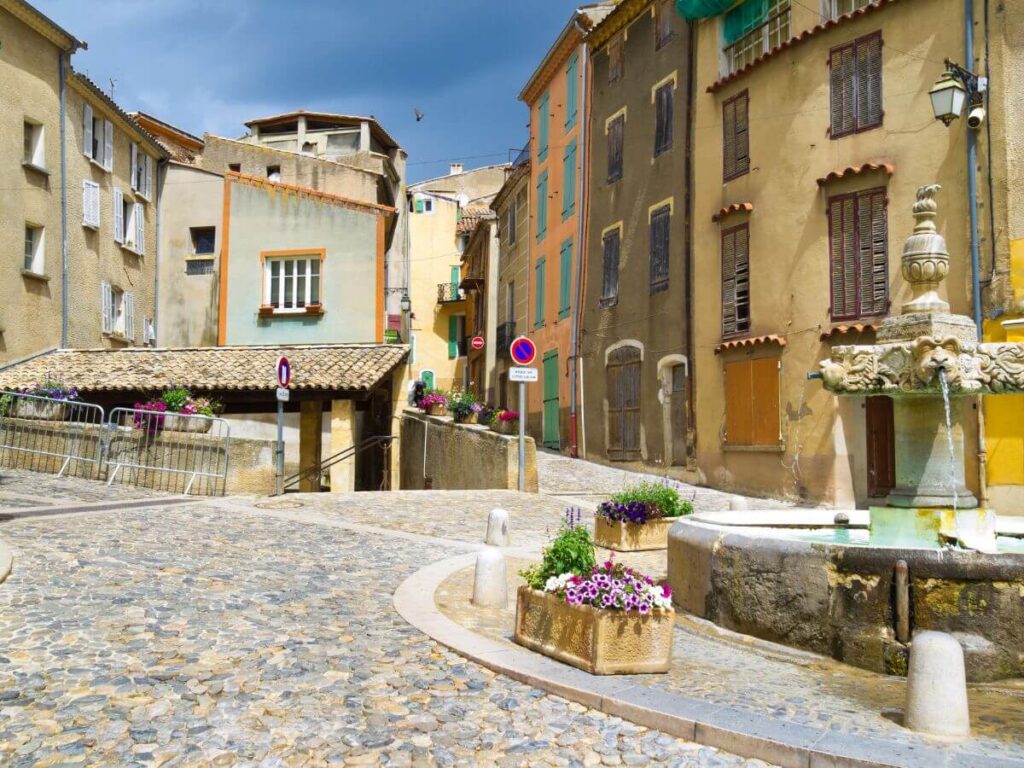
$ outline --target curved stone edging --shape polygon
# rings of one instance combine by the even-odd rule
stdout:
[[[446,577],[475,563],[475,553],[455,556],[431,564],[410,575],[393,594],[394,609],[412,626],[453,651],[493,671],[558,696],[667,734],[740,755],[794,768],[917,768],[982,764],[978,754],[964,752],[955,747],[942,748],[835,733],[825,727],[815,728],[674,694],[636,684],[627,678],[594,676],[507,642],[492,640],[468,630],[440,613],[432,597]],[[1000,766],[1024,768],[1024,761],[1001,759]],[[516,550],[503,550],[508,555],[514,555]]]
[[[0,540],[0,585],[7,579],[11,572],[13,567],[13,555],[8,545],[2,540]]]

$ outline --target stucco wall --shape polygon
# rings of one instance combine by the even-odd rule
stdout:
[[[436,490],[495,489],[518,489],[518,438],[500,435],[482,426],[455,425],[450,417],[441,418],[428,416],[418,411],[408,409],[402,414],[400,448],[400,487],[404,490],[420,490],[425,488],[424,471],[431,480],[431,487]],[[531,437],[526,439],[526,491],[537,492],[538,486],[535,443]]]
[[[274,189],[260,189],[232,181],[230,194],[229,241],[227,252],[227,300],[225,308],[225,344],[263,344],[365,342],[376,341],[377,307],[382,295],[382,286],[378,286],[378,265],[383,254],[378,252],[378,216]],[[324,309],[323,316],[284,315],[262,318],[258,314],[263,295],[263,269],[260,252],[324,248],[325,255],[321,271],[321,299]]]
[[[510,177],[509,186],[496,202],[499,226],[498,256],[497,325],[508,322],[510,315],[508,304],[508,284],[513,283],[513,311],[511,315],[515,320],[514,336],[525,334],[527,330],[529,273],[530,197],[529,191],[530,175],[528,169],[514,177]],[[495,405],[502,404],[501,377],[512,366],[506,349],[496,349],[494,382],[496,390],[494,399]],[[512,409],[518,409],[517,384],[506,384],[504,405]],[[516,238],[513,243],[509,241],[508,209],[516,200]]]

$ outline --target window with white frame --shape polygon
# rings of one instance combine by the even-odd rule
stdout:
[[[114,236],[115,241],[139,255],[145,255],[145,213],[144,206],[125,197],[120,189],[114,189],[114,195],[115,223]]]
[[[417,195],[414,200],[413,203],[412,211],[416,213],[424,213],[428,214],[433,213],[433,201],[430,197]]]
[[[83,180],[83,226],[94,229],[98,229],[100,225],[100,184],[91,181]]]
[[[101,281],[102,314],[101,319],[103,333],[122,337],[133,341],[135,337],[134,306],[134,295],[115,287],[107,281]]]
[[[139,193],[144,198],[151,199],[152,181],[152,158],[144,153],[137,143],[132,143],[130,151],[131,185],[132,190]]]
[[[871,4],[875,0],[827,0],[831,18],[835,18],[852,12]]]
[[[113,158],[113,126],[111,122],[96,116],[90,104],[84,104],[83,109],[83,153],[90,159],[108,171],[112,170]]]
[[[320,288],[322,255],[312,253],[307,255],[287,256],[267,256],[264,261],[264,291],[263,304],[272,308],[276,311],[296,311],[321,304],[321,293]]]
[[[24,255],[23,269],[27,272],[39,275],[44,274],[44,227],[26,223],[25,228]]]
[[[36,169],[45,169],[46,165],[45,156],[44,129],[42,125],[27,119],[24,122],[24,146],[23,163]]]

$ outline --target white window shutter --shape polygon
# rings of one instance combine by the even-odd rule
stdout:
[[[145,168],[146,172],[145,181],[145,196],[151,200],[155,199],[152,197],[153,187],[153,158],[147,155],[145,157]]]
[[[116,243],[124,243],[124,232],[125,232],[123,216],[124,211],[123,202],[123,192],[118,188],[113,189],[114,225],[114,239]]]
[[[104,148],[103,166],[106,170],[111,171],[113,167],[113,124],[109,121],[104,121],[104,129],[105,133]]]
[[[83,109],[83,153],[88,157],[92,158],[93,136],[93,114],[91,105],[85,103]]]
[[[94,183],[93,186],[93,203],[92,207],[93,215],[93,222],[96,227],[99,228],[101,223],[100,186]]]
[[[133,142],[130,146],[130,183],[131,189],[138,191],[137,179],[138,149],[137,145]]]
[[[123,295],[125,322],[124,332],[127,339],[134,341],[135,337],[134,306],[134,297],[133,293],[127,292]]]
[[[111,333],[113,329],[111,320],[112,316],[112,292],[110,284],[105,281],[101,281],[101,287],[102,333]]]
[[[145,254],[145,229],[144,208],[141,203],[135,202],[134,207],[135,241],[134,245],[136,252],[140,254]]]
[[[92,195],[91,185],[89,181],[83,180],[83,201],[82,205],[83,215],[83,225],[92,225],[91,217]]]

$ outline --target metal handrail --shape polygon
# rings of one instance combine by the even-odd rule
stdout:
[[[281,488],[286,489],[307,478],[321,476],[324,471],[343,461],[353,458],[363,453],[370,448],[390,446],[395,436],[378,435],[368,438],[357,445],[352,445],[329,457],[286,478]]]

